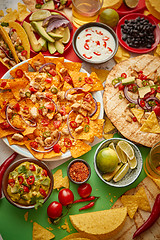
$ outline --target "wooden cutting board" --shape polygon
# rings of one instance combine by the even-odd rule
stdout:
[[[112,240],[131,240],[133,235],[137,228],[141,226],[147,219],[151,213],[138,209],[133,219],[131,219],[128,215],[126,221],[122,229],[119,233],[119,234],[115,236]],[[153,206],[155,201],[156,196],[160,193],[160,180],[154,181],[150,178],[146,177],[137,187],[130,190],[125,193],[126,194],[133,194],[138,191],[139,188],[143,186],[145,189],[146,194],[148,198],[151,208],[151,210]],[[137,237],[136,236],[135,240],[160,240],[160,216],[159,219],[155,222],[153,226],[143,233]],[[123,206],[121,202],[120,197],[115,203],[112,208],[114,208]]]

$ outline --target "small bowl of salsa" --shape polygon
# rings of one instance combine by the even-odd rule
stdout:
[[[52,192],[53,186],[53,177],[52,173],[46,164],[36,159],[27,158],[23,158],[23,159],[13,162],[6,171],[3,177],[2,185],[3,189],[3,192],[7,200],[13,205],[20,208],[27,209],[33,208],[37,208],[40,206],[48,199]]]
[[[71,161],[68,166],[67,170],[67,174],[71,182],[78,184],[80,184],[84,183],[88,181],[91,175],[91,169],[89,165],[85,160],[81,159],[75,159]]]
[[[118,40],[117,36],[113,30],[113,29],[106,25],[102,23],[96,22],[92,22],[83,25],[77,29],[73,36],[72,45],[75,52],[78,57],[83,61],[94,64],[101,64],[106,62],[113,58],[117,51],[118,47]]]

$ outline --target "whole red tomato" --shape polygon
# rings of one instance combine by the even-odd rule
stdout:
[[[78,194],[79,194],[81,198],[85,198],[89,197],[92,191],[92,187],[91,186],[89,183],[84,183],[78,187]]]
[[[73,203],[74,199],[74,197],[73,193],[70,189],[66,188],[65,188],[61,190],[60,191],[58,197],[60,203],[64,206],[66,206]]]
[[[153,110],[157,116],[160,116],[160,106],[155,106],[153,109]]]
[[[56,201],[54,201],[48,206],[47,211],[47,213],[50,218],[55,219],[61,216],[62,212],[62,204]]]

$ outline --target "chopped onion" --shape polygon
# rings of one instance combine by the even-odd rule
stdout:
[[[28,119],[26,120],[23,116],[22,114],[21,117],[26,124],[31,127],[36,127],[37,123],[30,119]],[[33,124],[29,124],[28,121],[32,123]]]
[[[132,103],[137,104],[138,104],[138,101],[133,99],[129,97],[128,92],[128,88],[126,85],[124,88],[124,95],[127,100]]]
[[[24,131],[24,129],[20,129],[13,126],[10,121],[8,115],[8,111],[7,111],[9,107],[9,105],[7,105],[5,115],[6,113],[6,119],[8,123],[13,129],[17,131],[22,131],[20,132]]]
[[[44,67],[51,65],[51,66],[55,66],[55,67],[57,66],[53,63],[48,63],[50,62],[43,64],[39,69],[39,73],[41,73]]]
[[[96,113],[98,106],[97,107],[97,102],[95,98],[93,98],[93,99],[95,103],[95,108],[93,112],[88,116],[91,117]]]
[[[71,132],[69,124],[69,118],[70,114],[74,111],[72,110],[71,110],[68,115],[67,118],[67,126],[70,134],[73,139],[74,139],[74,138]]]
[[[47,147],[44,147],[44,149],[47,149],[45,150],[53,148],[53,146],[59,142],[61,135],[60,131],[57,139],[54,143],[53,141],[52,143],[53,144]]]
[[[67,95],[69,91],[74,90],[84,90],[84,88],[76,87],[78,88],[74,88],[68,89],[65,93],[65,97],[67,100]]]

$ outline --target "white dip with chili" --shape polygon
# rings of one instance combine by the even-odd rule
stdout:
[[[85,29],[80,32],[76,40],[76,43],[77,49],[80,55],[84,57],[86,60],[90,60],[90,62],[102,62],[103,60],[107,60],[113,53],[115,49],[115,42],[114,38],[111,34],[110,32],[103,28],[95,26],[96,27],[90,27]]]

